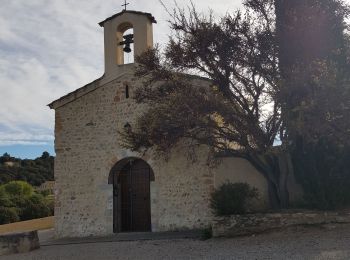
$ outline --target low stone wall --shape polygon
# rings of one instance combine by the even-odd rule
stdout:
[[[0,235],[0,255],[4,255],[16,253],[23,253],[31,251],[40,247],[37,231],[29,231],[31,232],[16,233],[6,234]]]
[[[230,237],[253,234],[275,229],[278,229],[291,226],[302,225],[311,225],[337,223],[350,223],[350,212],[316,212],[281,213],[254,214],[240,215],[235,215],[224,217],[216,217],[213,222],[213,237]]]

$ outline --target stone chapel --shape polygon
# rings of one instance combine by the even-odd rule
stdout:
[[[104,44],[105,70],[102,77],[52,102],[49,107],[55,110],[55,149],[56,153],[55,166],[55,231],[57,237],[75,237],[108,235],[120,232],[150,232],[205,228],[209,226],[213,217],[209,204],[210,195],[213,190],[227,180],[234,182],[245,182],[258,189],[260,194],[258,206],[264,208],[267,204],[267,183],[263,176],[259,173],[245,160],[231,157],[223,158],[220,164],[214,168],[208,167],[205,149],[199,152],[198,161],[194,163],[189,162],[180,147],[175,149],[167,161],[153,156],[151,152],[143,155],[123,149],[120,145],[118,131],[127,125],[132,125],[135,118],[145,108],[135,103],[132,97],[134,89],[142,86],[142,80],[134,76],[135,64],[124,62],[124,51],[128,52],[133,44],[133,55],[138,55],[153,46],[153,31],[152,26],[157,20],[149,13],[123,10],[99,23],[104,29]],[[191,76],[192,84],[206,85],[210,84],[210,80]],[[126,34],[132,28],[133,34]]]

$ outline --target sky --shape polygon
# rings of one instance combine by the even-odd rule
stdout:
[[[44,151],[54,154],[54,112],[46,106],[52,101],[100,77],[104,72],[103,49],[103,29],[97,23],[122,10],[123,0],[49,0],[0,0],[0,146],[0,155],[7,152],[14,156],[22,158],[37,158]],[[158,0],[129,0],[128,9],[152,13],[158,23],[154,25],[154,43],[165,44],[170,33],[167,21],[169,17],[165,9],[160,4]],[[241,0],[218,0],[214,1],[204,0],[192,0],[197,8],[205,12],[212,9],[216,15],[221,15],[239,8]],[[162,0],[169,10],[174,6],[174,0]],[[177,0],[178,5],[184,7],[190,4],[190,0]]]

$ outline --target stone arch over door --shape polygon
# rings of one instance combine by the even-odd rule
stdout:
[[[113,185],[113,232],[138,232],[151,231],[151,209],[150,186],[150,182],[154,180],[154,174],[152,169],[149,164],[140,158],[133,157],[129,157],[121,160],[115,164],[110,173],[108,182]]]

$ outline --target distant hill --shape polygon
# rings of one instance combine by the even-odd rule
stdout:
[[[54,173],[53,175],[54,167],[54,156],[52,156],[47,152],[43,152],[42,156],[37,158],[33,160],[29,159],[23,159],[12,157],[7,153],[3,154],[0,158],[0,185],[15,180],[21,180],[25,181],[29,183],[33,186],[39,186],[46,181],[50,181],[54,180]]]

